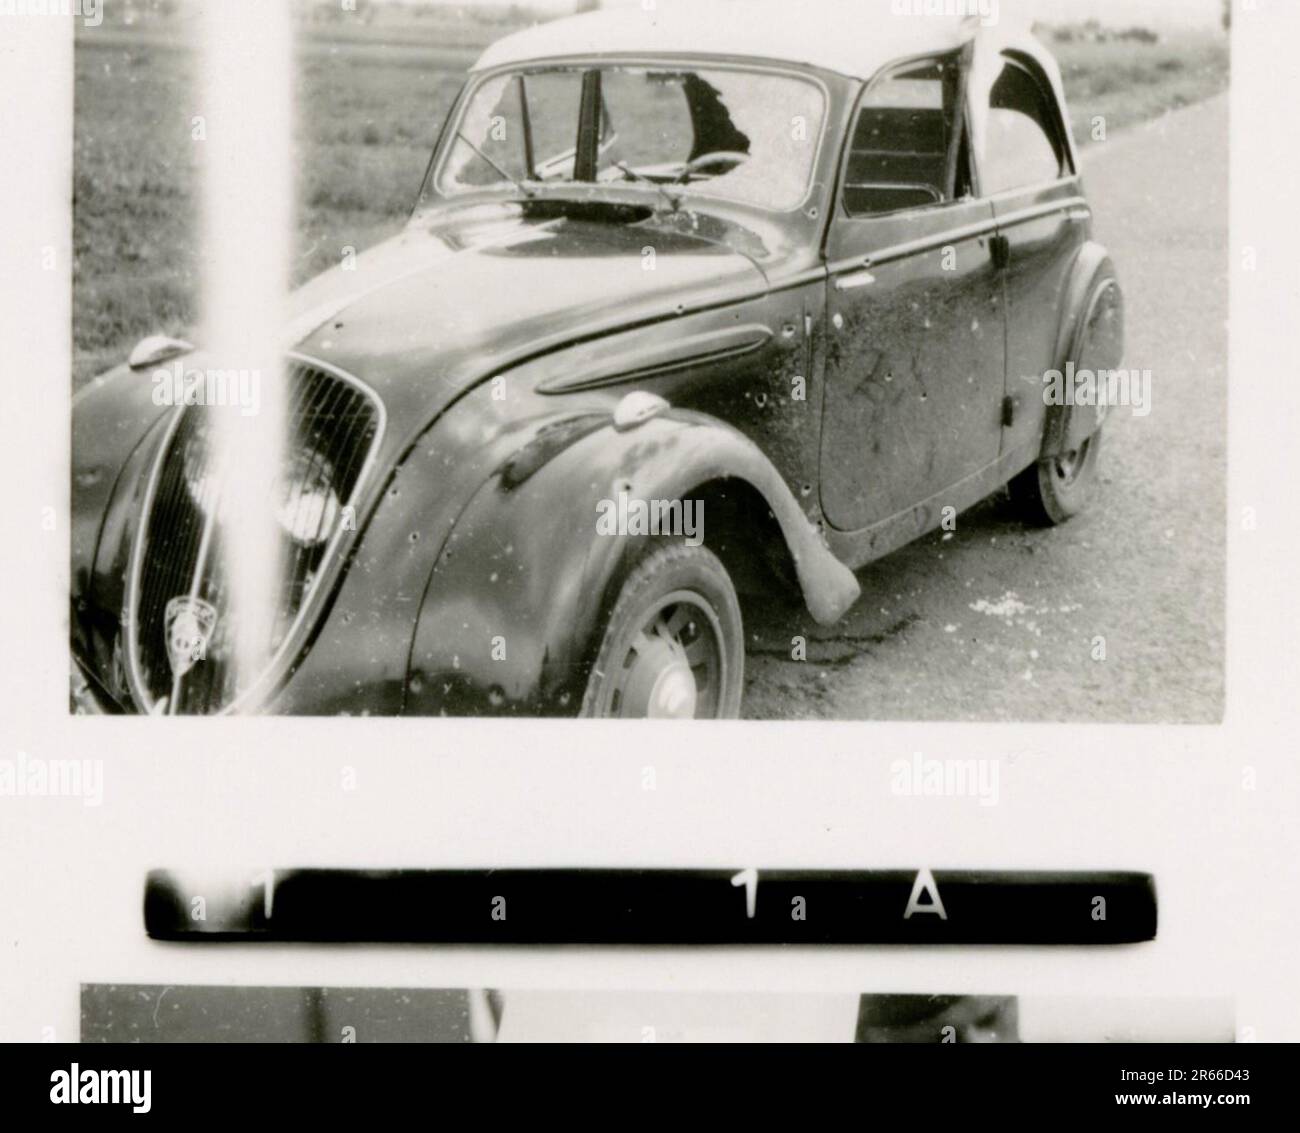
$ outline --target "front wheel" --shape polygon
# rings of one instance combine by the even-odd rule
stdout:
[[[1036,524],[1047,526],[1061,524],[1085,510],[1096,492],[1101,442],[1100,429],[1089,437],[1073,452],[1040,460],[1016,476],[1009,485],[1012,497],[1025,517]]]
[[[624,718],[735,718],[739,713],[743,687],[744,644],[742,620],[734,587],[723,564],[708,549],[679,542],[663,542],[638,561],[625,578],[612,609],[583,699],[582,716]]]

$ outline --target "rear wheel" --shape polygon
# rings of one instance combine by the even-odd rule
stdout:
[[[1066,454],[1042,459],[1016,476],[1009,485],[1012,497],[1020,511],[1032,522],[1046,526],[1061,524],[1086,510],[1096,492],[1101,442],[1100,429],[1081,443],[1078,449]]]
[[[743,686],[744,644],[741,614],[732,582],[723,564],[707,548],[666,541],[658,544],[634,565],[624,579],[609,616],[606,629],[584,696],[582,716],[623,718],[734,718],[739,712]]]

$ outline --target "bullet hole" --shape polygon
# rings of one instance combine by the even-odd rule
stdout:
[[[421,534],[417,531],[412,531],[409,536],[409,542],[413,544],[418,543]]]

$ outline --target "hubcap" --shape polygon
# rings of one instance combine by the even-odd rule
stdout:
[[[695,680],[680,648],[657,637],[640,642],[635,649],[636,656],[624,688],[622,700],[623,713],[641,717],[686,719],[694,717],[697,695]]]
[[[1067,486],[1072,483],[1078,478],[1086,460],[1091,441],[1090,437],[1080,448],[1069,453],[1056,458],[1053,463],[1053,471],[1057,480]]]
[[[611,675],[613,685],[609,703],[610,714],[623,718],[658,718],[681,719],[716,716],[719,691],[722,687],[721,628],[712,609],[696,594],[681,592],[663,598],[646,616],[640,629],[632,636],[618,672]]]

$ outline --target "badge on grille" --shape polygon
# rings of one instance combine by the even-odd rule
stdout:
[[[181,676],[188,672],[194,664],[203,659],[217,619],[217,611],[213,605],[201,599],[189,596],[181,596],[170,599],[165,608],[165,630],[169,663],[174,675]]]

